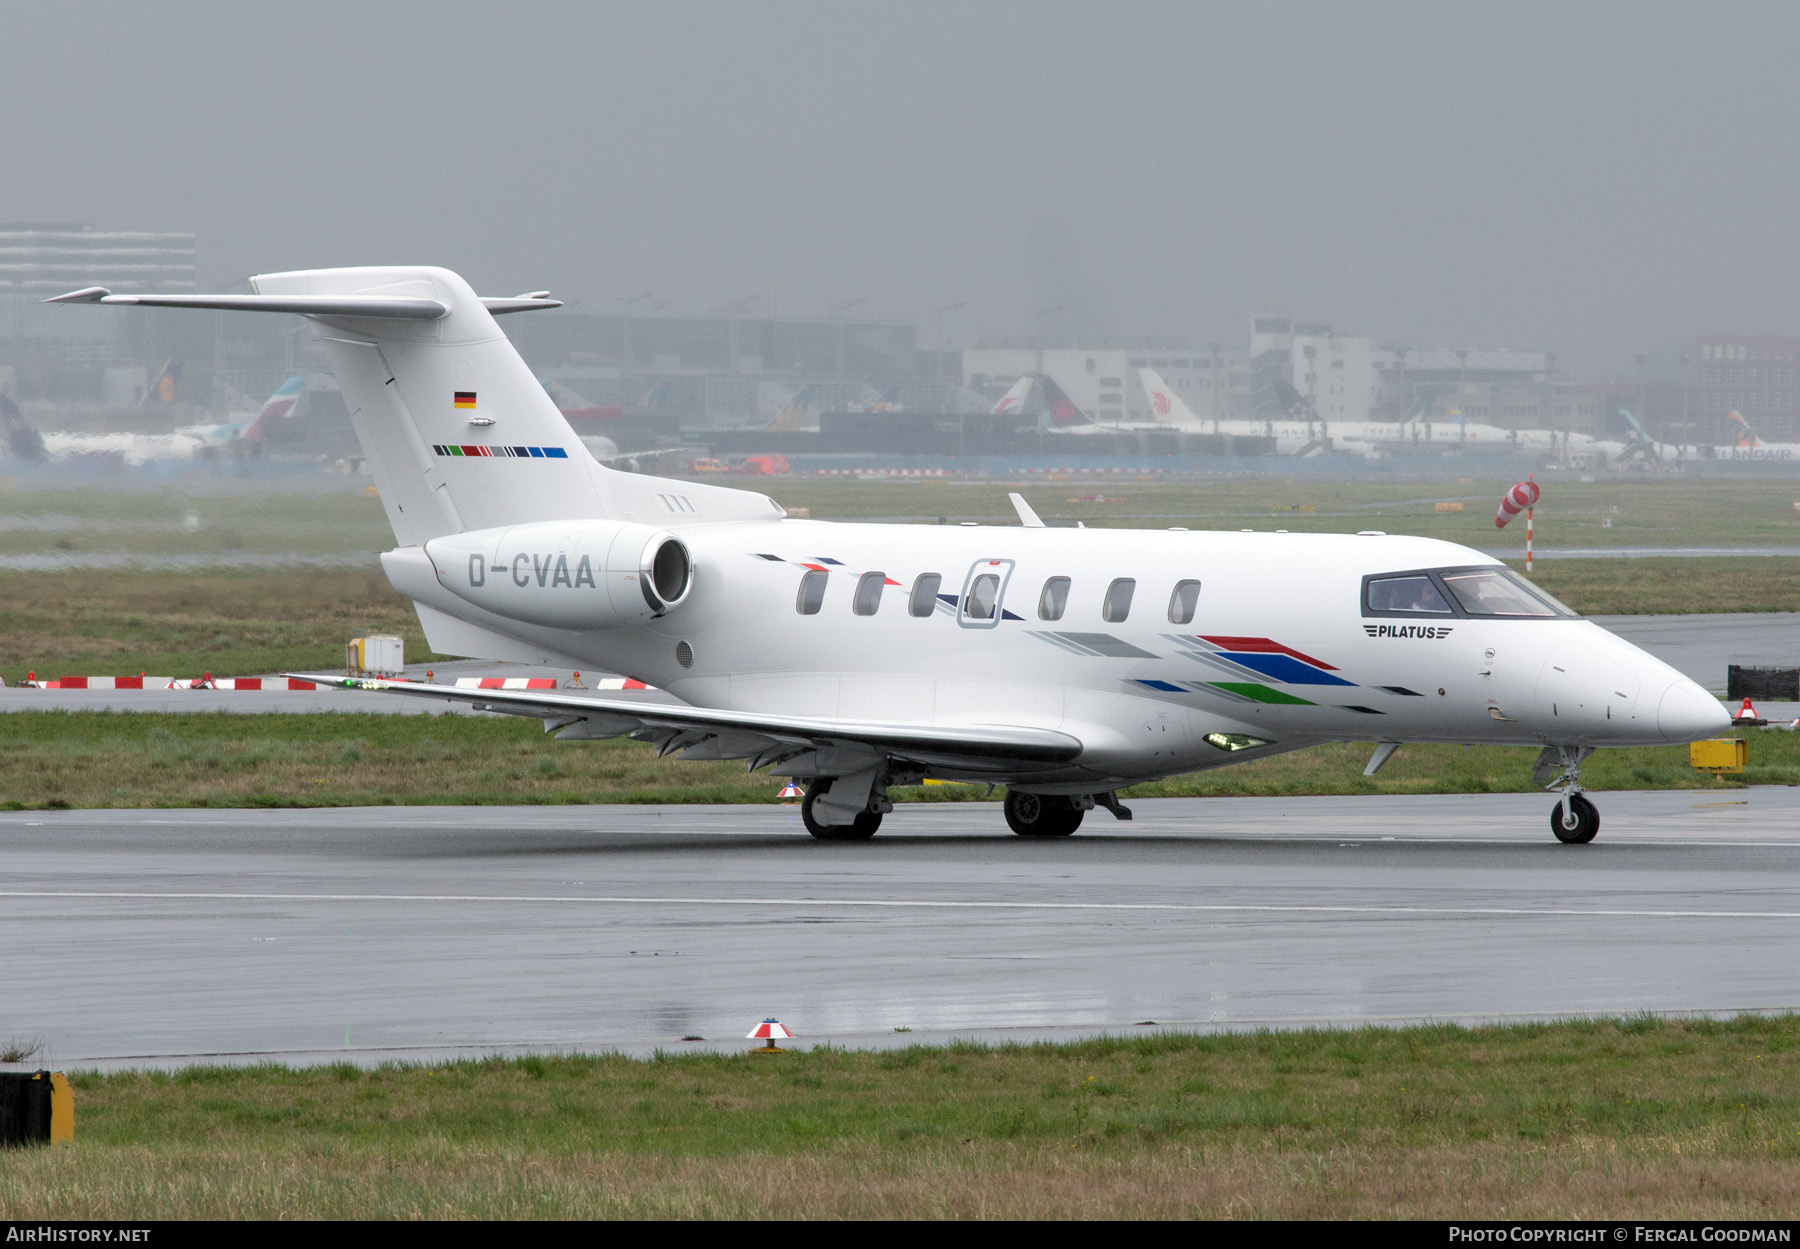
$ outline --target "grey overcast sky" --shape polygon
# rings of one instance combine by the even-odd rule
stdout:
[[[980,333],[1029,333],[1043,308],[1045,329],[1179,334],[1240,344],[1257,310],[1331,321],[1340,331],[1417,345],[1545,347],[1560,350],[1571,374],[1622,375],[1640,350],[1665,374],[1698,332],[1799,332],[1800,4],[1636,3],[652,3],[9,3],[0,9],[0,220],[79,220],[107,228],[195,230],[206,283],[279,268],[387,262],[447,264],[493,294],[544,286],[603,309],[648,290],[672,310],[700,312],[757,293],[780,314],[814,313],[860,297],[858,313],[920,320],[929,338],[933,305],[968,301],[948,322],[953,344]]]

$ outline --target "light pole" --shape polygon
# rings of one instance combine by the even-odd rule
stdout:
[[[730,356],[728,371],[735,374],[739,367],[739,320],[748,310],[751,305],[759,301],[763,297],[759,294],[749,296],[721,307],[721,311],[727,312],[730,316],[729,338]]]
[[[1553,430],[1555,390],[1554,371],[1557,353],[1548,350],[1545,354],[1545,397],[1543,411],[1544,428]],[[1564,429],[1563,454],[1566,459],[1568,443],[1568,428]]]
[[[1044,358],[1043,325],[1045,319],[1062,311],[1065,305],[1059,304],[1052,306],[1037,308],[1034,313],[1034,319],[1035,373],[1041,391],[1044,372]]]
[[[844,376],[845,354],[845,314],[852,309],[866,303],[865,299],[861,297],[831,306],[831,310],[836,320],[836,347],[834,376],[841,381]]]
[[[1681,369],[1682,401],[1682,424],[1685,437],[1691,435],[1689,404],[1689,369],[1692,362],[1690,357],[1682,356],[1677,358]]]
[[[1469,413],[1465,409],[1471,406],[1466,400],[1466,365],[1468,353],[1466,349],[1458,349],[1459,370],[1458,407],[1461,418],[1459,422],[1459,442],[1465,442],[1467,435],[1467,425]]]
[[[1643,353],[1639,353],[1635,356],[1638,378],[1637,415],[1639,421],[1647,429],[1649,418],[1646,406],[1646,368],[1647,356]],[[1663,442],[1667,441],[1665,428]]]
[[[620,401],[622,405],[629,406],[629,385],[628,381],[631,365],[631,312],[635,305],[652,297],[653,292],[646,291],[626,297],[622,302],[624,307],[622,333],[623,340],[620,373]]]
[[[1212,391],[1211,398],[1211,410],[1215,426],[1214,434],[1218,434],[1218,427],[1224,398],[1223,391],[1223,380],[1221,376],[1221,343],[1212,342],[1206,345],[1212,364],[1210,383]]]
[[[944,320],[946,314],[966,307],[966,301],[957,301],[933,308],[936,317],[937,343],[935,382],[938,390],[940,410],[948,410],[943,390],[943,366],[946,347]]]

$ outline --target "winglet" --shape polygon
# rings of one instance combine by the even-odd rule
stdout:
[[[1020,519],[1022,526],[1030,528],[1039,528],[1046,527],[1044,523],[1019,493],[1010,493],[1009,497]]]

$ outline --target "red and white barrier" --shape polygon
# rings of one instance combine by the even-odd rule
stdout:
[[[461,689],[512,690],[553,690],[559,688],[559,682],[553,678],[536,678],[462,677],[455,680],[455,687]],[[645,690],[653,688],[638,680],[626,678],[602,678],[585,687],[596,690]]]
[[[54,690],[205,690],[270,692],[285,691],[313,691],[319,688],[319,683],[295,678],[215,678],[208,676],[191,679],[143,676],[64,676],[54,680],[40,681],[34,676],[19,683],[19,688]],[[516,690],[556,690],[561,683],[552,677],[512,678],[488,677],[462,677],[455,680],[455,687],[461,689]],[[654,688],[641,681],[629,678],[612,677],[597,679],[586,685],[575,687],[602,691],[646,691]],[[412,678],[384,678],[395,682],[408,681]]]
[[[308,691],[317,689],[316,683],[292,678],[217,678],[177,679],[143,676],[128,677],[64,676],[55,680],[22,682],[21,687],[55,690],[174,690],[207,689],[251,691]]]

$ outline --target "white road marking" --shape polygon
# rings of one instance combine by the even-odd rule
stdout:
[[[1604,917],[1670,919],[1800,919],[1800,911],[1724,911],[1597,908],[1416,907],[1283,904],[1193,904],[974,900],[627,896],[434,894],[430,895],[103,891],[50,891],[0,890],[0,897],[31,899],[175,900],[294,902],[488,903],[653,906],[830,907],[837,908],[1141,912],[1282,914],[1287,913],[1359,915],[1529,917]]]

